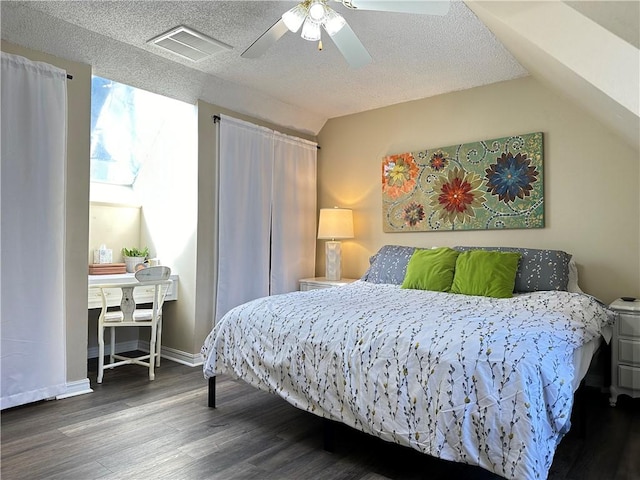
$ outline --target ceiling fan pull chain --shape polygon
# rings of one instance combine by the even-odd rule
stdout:
[[[322,40],[319,40],[318,45],[318,51],[322,51],[323,49],[323,47]]]

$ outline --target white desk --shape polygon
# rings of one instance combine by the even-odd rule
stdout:
[[[94,285],[111,283],[116,284],[131,283],[133,284],[138,283],[133,273],[127,273],[123,274],[99,275],[88,275],[88,309],[98,308],[102,308],[102,302],[100,289],[91,287]],[[135,298],[140,303],[151,303],[153,300],[154,286],[149,286],[145,287],[141,287],[135,290]],[[122,293],[121,288],[115,288],[106,290],[107,306],[120,306]],[[178,288],[179,276],[173,273],[170,277],[172,284],[169,288],[164,301],[174,301],[178,299]]]

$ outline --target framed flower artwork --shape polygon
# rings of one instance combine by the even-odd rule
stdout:
[[[382,160],[383,228],[386,232],[544,228],[543,135],[538,132],[420,151],[389,155]]]

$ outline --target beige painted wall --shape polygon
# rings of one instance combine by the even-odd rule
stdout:
[[[105,244],[107,248],[112,250],[112,258],[114,263],[121,263],[125,261],[120,250],[124,247],[145,247],[141,242],[141,207],[92,202],[90,206],[89,241],[89,263],[93,263],[93,253],[101,244]]]
[[[341,206],[354,208],[355,239],[343,242],[343,276],[360,278],[368,266],[368,257],[384,244],[397,244],[421,246],[494,245],[558,249],[572,253],[578,264],[581,287],[607,303],[622,295],[640,296],[640,162],[637,152],[587,113],[529,77],[329,120],[319,135],[319,207]],[[532,230],[434,232],[389,234],[382,231],[381,162],[384,155],[445,146],[536,131],[544,132],[545,228]],[[316,271],[318,275],[324,274],[324,247],[319,241]]]
[[[87,298],[86,293],[88,285],[86,255],[88,241],[89,207],[89,192],[90,112],[91,66],[69,61],[2,41],[0,45],[0,49],[5,52],[22,56],[34,61],[43,61],[66,70],[74,79],[67,82],[68,100],[68,123],[66,197],[65,293],[66,331],[67,383],[85,380],[87,376]]]

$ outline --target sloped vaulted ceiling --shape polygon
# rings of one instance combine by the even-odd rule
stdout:
[[[529,2],[489,2],[467,1],[466,3],[529,72],[536,78],[580,105],[603,123],[619,134],[631,146],[639,150],[640,142],[640,2],[561,2],[551,1]]]

